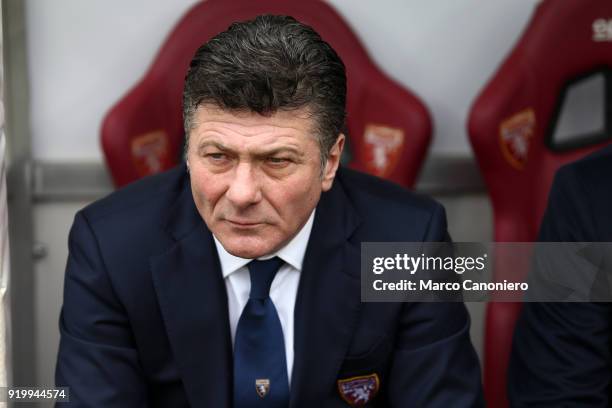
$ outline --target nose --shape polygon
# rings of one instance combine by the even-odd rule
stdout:
[[[230,182],[228,189],[226,193],[226,197],[236,208],[243,209],[260,201],[262,197],[260,186],[252,166],[248,163],[241,163],[236,166],[233,178]]]

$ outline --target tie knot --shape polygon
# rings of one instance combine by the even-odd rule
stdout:
[[[252,260],[247,266],[249,270],[251,284],[250,297],[252,299],[265,299],[269,297],[269,293],[272,282],[276,273],[281,266],[283,262],[280,258],[275,257],[267,260]]]

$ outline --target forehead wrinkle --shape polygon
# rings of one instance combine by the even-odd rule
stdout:
[[[212,122],[207,122],[214,126],[242,136],[249,137],[268,134],[293,137],[298,136],[301,134],[302,129],[292,126],[283,126],[272,124],[240,124],[229,122],[216,121]]]
[[[281,109],[269,116],[263,115],[248,111],[235,111],[223,109],[213,104],[203,104],[197,107],[193,122],[195,127],[201,124],[208,123],[228,124],[246,127],[259,126],[274,126],[289,129],[293,129],[299,132],[304,131],[313,135],[317,130],[317,122],[311,109],[307,105],[298,109],[285,110]],[[302,122],[306,128],[289,126],[284,126],[286,121],[295,122]],[[280,125],[264,122],[271,120],[281,123]],[[236,123],[235,119],[241,122],[242,123]]]
[[[240,149],[245,149],[250,154],[258,156],[262,156],[285,152],[289,152],[297,155],[301,157],[304,153],[302,147],[292,138],[284,142],[285,137],[280,136],[270,143],[257,144],[253,146],[249,146],[247,141],[242,140],[240,144],[230,143],[223,137],[223,133],[219,132],[212,132],[211,138],[207,138],[198,142],[198,149],[203,149],[207,147],[212,146],[224,151],[235,153],[240,153]]]
[[[251,152],[257,156],[268,156],[288,152],[296,155],[302,158],[305,154],[304,152],[292,146],[280,146],[278,147],[272,147],[268,148],[264,147],[264,148],[260,150],[256,148]]]
[[[274,144],[266,144],[262,146],[256,145],[252,147],[246,146],[246,153],[256,156],[266,156],[283,153],[287,152],[301,157],[305,155],[305,152],[300,149],[299,146],[292,144],[275,146]],[[240,148],[217,140],[206,140],[199,143],[198,149],[203,149],[210,146],[217,148],[217,149],[231,153],[240,153]]]
[[[308,131],[304,134],[304,129],[294,126],[281,126],[273,124],[247,124],[235,123],[230,121],[214,120],[208,120],[200,123],[198,127],[196,135],[201,136],[208,134],[223,138],[226,136],[247,137],[247,138],[260,136],[262,137],[273,136],[278,138],[301,139],[301,135],[305,135],[309,139],[312,135]]]

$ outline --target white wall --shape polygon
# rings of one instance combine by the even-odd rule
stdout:
[[[33,154],[35,158],[56,161],[67,161],[102,160],[99,144],[99,132],[102,118],[106,112],[144,73],[171,28],[182,15],[197,0],[51,0],[26,0],[26,21],[31,93],[31,123]]]
[[[56,161],[101,160],[98,137],[101,120],[105,113],[143,74],[173,25],[195,0],[52,0],[26,0],[27,38],[31,87],[31,125],[35,158]],[[398,81],[416,92],[430,108],[435,124],[434,153],[471,155],[464,126],[471,102],[515,42],[527,22],[537,0],[377,0],[330,0],[334,7],[348,20],[381,68]]]

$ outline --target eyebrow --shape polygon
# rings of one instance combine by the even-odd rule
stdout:
[[[284,146],[265,151],[257,152],[253,155],[256,157],[262,157],[271,156],[282,153],[290,153],[302,157],[304,154],[298,150],[292,147]],[[236,155],[238,153],[229,147],[226,146],[221,143],[214,141],[204,141],[198,145],[198,151],[202,152],[201,151],[207,147],[213,147],[223,152]]]

